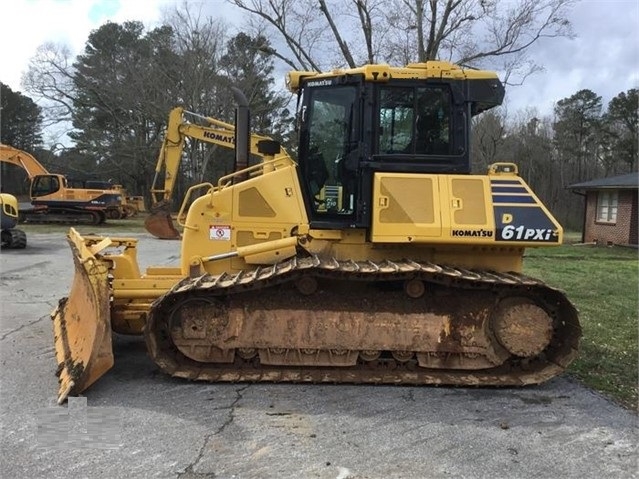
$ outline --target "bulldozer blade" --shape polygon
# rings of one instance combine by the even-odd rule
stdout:
[[[75,274],[69,296],[61,299],[57,307],[52,313],[56,359],[58,364],[57,373],[59,380],[58,404],[62,404],[68,396],[81,393],[109,370],[114,364],[109,303],[110,297],[107,266],[98,260],[84,243],[83,238],[72,228],[68,236],[68,240],[72,250],[75,269]]]
[[[179,240],[181,236],[180,232],[175,227],[171,215],[168,211],[160,210],[155,210],[145,220],[144,224],[147,231],[158,239]]]

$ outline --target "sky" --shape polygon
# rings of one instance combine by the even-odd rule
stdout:
[[[572,95],[582,89],[589,89],[601,96],[605,106],[616,95],[631,88],[639,88],[639,0],[581,0],[571,11],[570,16],[577,39],[565,38],[539,41],[528,53],[545,70],[528,78],[522,86],[507,88],[506,101],[509,113],[534,107],[540,115],[551,115],[555,102]],[[0,81],[8,85],[12,90],[24,92],[20,84],[21,78],[38,47],[45,42],[67,45],[73,54],[81,53],[90,32],[108,21],[120,23],[129,20],[142,21],[148,29],[158,25],[163,10],[180,4],[182,0],[13,0],[4,2],[0,8],[2,27],[0,31]],[[226,14],[229,23],[242,16],[223,0],[187,0],[193,5],[205,4],[207,11]]]

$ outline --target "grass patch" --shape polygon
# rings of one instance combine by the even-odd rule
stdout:
[[[562,289],[578,309],[583,332],[579,356],[567,370],[585,384],[626,407],[636,410],[638,403],[638,377],[639,363],[638,338],[639,326],[638,322],[639,264],[637,250],[623,247],[601,247],[566,244],[557,248],[527,249],[524,264],[524,273],[542,279],[550,285]]]

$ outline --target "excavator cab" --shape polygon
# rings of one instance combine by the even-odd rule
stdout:
[[[65,184],[65,179],[60,175],[36,175],[33,179],[30,190],[30,195],[33,201],[40,197],[52,195],[60,190]]]

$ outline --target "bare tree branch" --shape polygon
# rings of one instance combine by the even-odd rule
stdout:
[[[25,89],[42,107],[45,120],[43,126],[47,127],[52,125],[70,121],[75,99],[73,81],[73,69],[71,65],[71,55],[68,48],[51,43],[45,43],[38,48],[34,57],[30,59],[28,68],[22,79],[22,83]]]
[[[293,64],[298,65],[296,69],[302,69],[320,71],[319,65],[302,45],[301,38],[303,36],[299,31],[303,31],[305,26],[310,22],[307,17],[300,16],[295,19],[298,23],[297,27],[303,27],[296,33],[295,26],[289,26],[287,22],[287,16],[291,11],[295,11],[293,7],[298,3],[294,0],[279,0],[278,4],[276,0],[268,0],[267,2],[263,0],[228,0],[233,4],[240,8],[261,18],[274,27],[282,36],[289,49],[294,56],[298,63],[289,59],[286,64]]]
[[[373,63],[375,58],[373,50],[373,30],[372,26],[371,13],[368,7],[368,2],[365,0],[354,0],[359,16],[362,30],[365,40],[368,62]]]
[[[357,67],[355,63],[348,47],[346,43],[341,36],[338,29],[335,24],[329,11],[325,0],[318,0],[320,5],[320,9],[326,18],[329,25],[337,43],[349,67],[353,68]]]
[[[567,13],[578,0],[512,0],[507,3],[489,0],[354,0],[347,2],[336,0],[226,0],[263,20],[274,29],[285,47],[281,49],[276,40],[272,42],[277,49],[279,58],[290,66],[295,65],[316,70],[321,66],[357,65],[359,61],[373,63],[380,62],[403,63],[441,59],[469,66],[497,69],[506,73],[515,85],[542,68],[531,62],[525,52],[542,39],[573,36]]]

